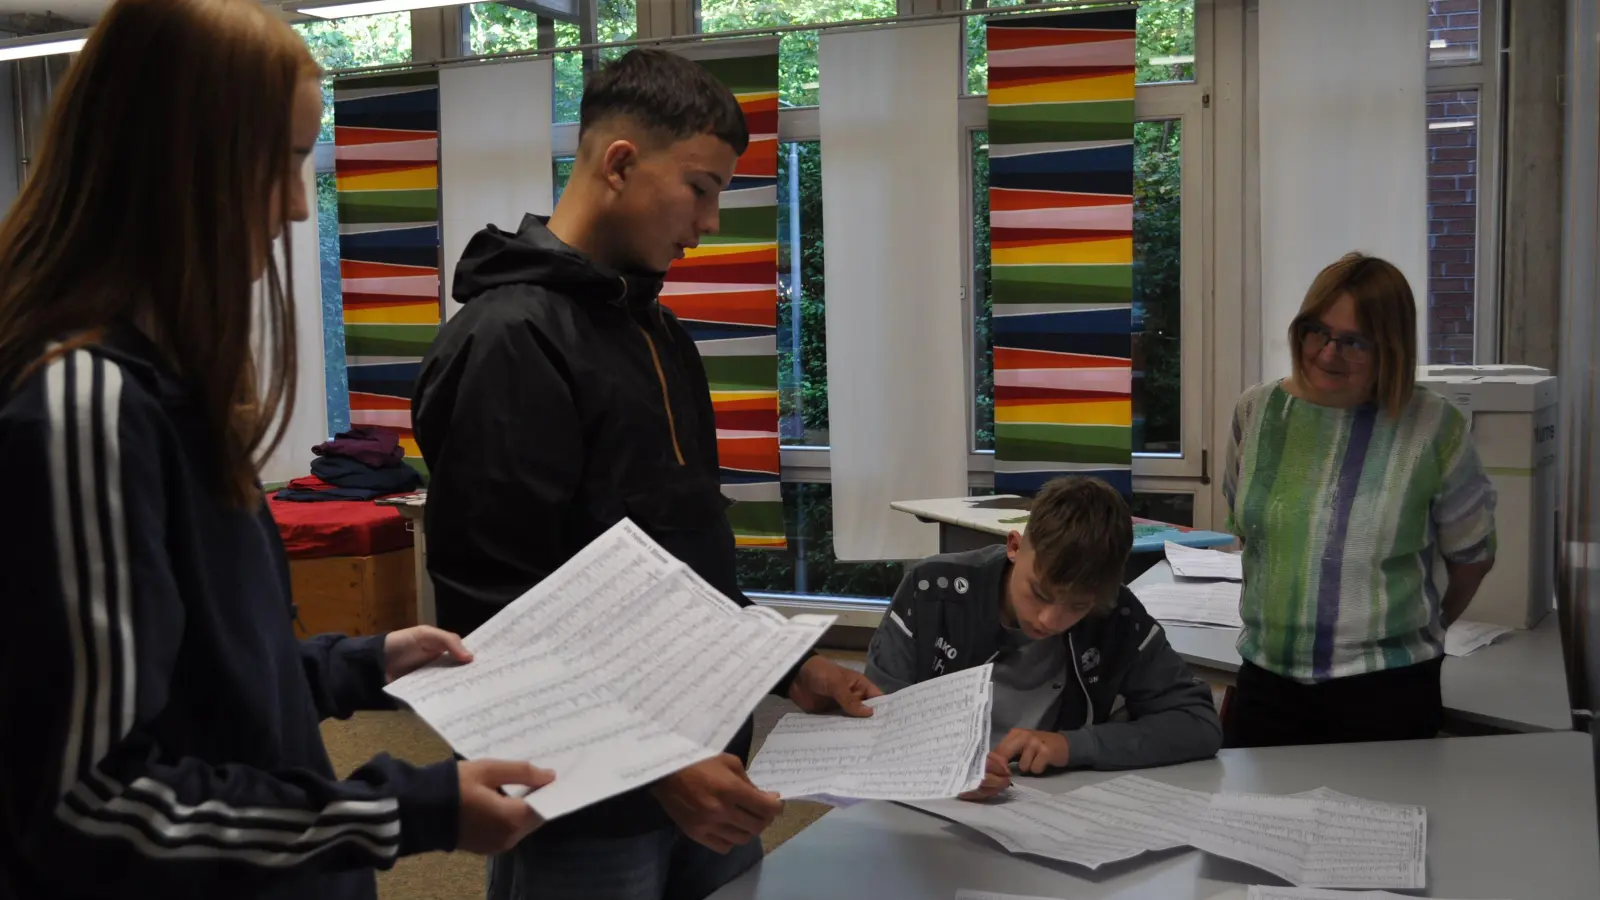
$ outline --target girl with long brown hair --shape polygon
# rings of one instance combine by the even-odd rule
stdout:
[[[254,0],[118,0],[97,27],[60,90],[32,176],[0,230],[0,464],[10,481],[6,536],[0,542],[0,594],[8,620],[0,641],[0,719],[11,727],[0,756],[0,896],[373,897],[372,871],[410,853],[442,849],[505,850],[538,824],[529,806],[498,791],[505,784],[539,787],[552,776],[525,763],[482,761],[416,767],[382,756],[337,781],[319,736],[320,719],[387,705],[385,683],[448,652],[462,663],[471,658],[456,636],[427,626],[358,640],[334,635],[295,641],[283,546],[262,501],[255,466],[280,437],[294,393],[293,302],[273,249],[288,223],[309,217],[303,172],[317,136],[321,111],[320,72],[297,35]]]

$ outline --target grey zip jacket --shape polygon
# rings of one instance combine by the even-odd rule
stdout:
[[[1069,746],[1069,768],[1116,770],[1169,765],[1213,756],[1222,744],[1222,731],[1209,686],[1195,679],[1185,662],[1170,646],[1160,625],[1150,616],[1125,586],[1109,615],[1090,615],[1058,638],[1068,644],[1064,677],[1054,680],[1061,696],[1054,728],[1066,736]],[[1001,616],[1003,586],[1010,567],[1003,544],[973,551],[930,557],[909,570],[870,644],[866,675],[887,693],[935,677],[990,662],[1007,646]],[[1004,731],[1011,723],[995,721],[993,726]]]

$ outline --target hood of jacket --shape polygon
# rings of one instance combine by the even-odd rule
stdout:
[[[525,215],[517,231],[510,234],[490,224],[471,238],[456,268],[451,296],[463,305],[495,288],[513,284],[536,283],[581,300],[609,303],[633,309],[647,309],[656,305],[664,277],[662,273],[626,273],[604,266],[560,240],[548,229],[548,217]]]

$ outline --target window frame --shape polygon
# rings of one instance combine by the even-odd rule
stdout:
[[[1473,317],[1473,364],[1483,365],[1501,362],[1501,242],[1504,122],[1503,90],[1505,49],[1503,0],[1480,0],[1478,56],[1473,60],[1427,61],[1427,47],[1422,48],[1426,70],[1424,93],[1477,90],[1477,94],[1476,221]],[[1421,293],[1426,297],[1426,285]]]

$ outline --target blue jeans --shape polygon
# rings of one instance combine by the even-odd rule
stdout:
[[[675,827],[626,838],[541,842],[537,833],[507,853],[489,859],[487,900],[701,900],[761,861],[763,853],[759,838],[722,856],[690,839]]]

